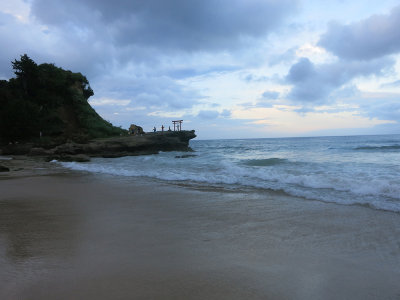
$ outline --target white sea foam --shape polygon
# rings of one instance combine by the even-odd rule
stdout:
[[[10,157],[2,156],[0,154],[0,160],[11,160],[14,158]]]
[[[258,140],[196,141],[191,145],[196,151],[196,155],[184,159],[174,158],[184,154],[173,152],[156,155],[107,159],[94,159],[89,163],[78,163],[74,162],[60,163],[65,167],[76,170],[131,177],[142,176],[171,181],[186,181],[217,185],[221,184],[239,188],[243,186],[284,191],[289,194],[306,198],[343,204],[361,204],[384,210],[400,211],[400,154],[393,151],[381,153],[379,157],[369,151],[350,150],[366,144],[365,137],[359,137],[357,142],[343,138],[288,139]],[[367,137],[374,147],[379,147],[379,138]],[[400,139],[400,136],[391,136],[392,140]]]

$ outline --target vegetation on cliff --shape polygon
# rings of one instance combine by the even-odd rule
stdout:
[[[89,97],[94,94],[86,77],[79,73],[74,73],[47,63],[38,65],[25,54],[18,60],[13,61],[12,65],[16,77],[9,80],[0,80],[0,143],[35,141],[36,142],[61,143],[67,140],[84,141],[91,138],[117,136],[127,131],[114,126],[100,117],[87,101]]]

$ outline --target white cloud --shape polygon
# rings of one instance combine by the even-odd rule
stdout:
[[[108,98],[94,98],[89,101],[92,106],[100,106],[111,105],[122,106],[126,106],[130,104],[131,100],[112,99]]]
[[[326,63],[329,61],[331,62],[335,60],[335,57],[324,49],[324,48],[317,46],[314,45],[310,43],[307,43],[302,45],[297,49],[296,49],[295,53],[298,58],[307,58],[315,63]]]
[[[304,114],[298,114],[293,107],[287,107],[283,110],[276,107],[272,108],[256,108],[244,110],[234,110],[231,117],[248,120],[252,124],[265,126],[265,130],[279,132],[286,135],[290,133],[301,134],[307,135],[306,134],[316,130],[363,128],[371,128],[376,125],[394,123],[392,120],[380,120],[376,118],[371,119],[368,117],[362,116],[358,111],[350,112],[337,112],[333,113],[323,112],[308,112]]]
[[[23,23],[28,23],[29,19],[30,11],[30,6],[26,1],[20,0],[15,0],[11,1],[0,1],[0,12],[14,16],[19,21]]]

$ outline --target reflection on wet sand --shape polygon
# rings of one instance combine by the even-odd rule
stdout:
[[[72,254],[76,241],[76,234],[78,218],[76,213],[73,213],[71,203],[60,202],[55,199],[25,199],[18,198],[3,200],[0,203],[0,236],[2,239],[2,244],[6,249],[6,254],[9,259],[17,263],[21,262],[37,257],[43,258],[50,257],[65,257]]]
[[[93,176],[71,176],[39,176],[0,181],[0,299],[243,299],[395,299],[400,293],[399,257],[400,219],[398,214],[375,211],[361,207],[349,207],[291,198],[278,193],[269,194],[256,192],[237,193],[220,190],[195,190],[142,179]]]

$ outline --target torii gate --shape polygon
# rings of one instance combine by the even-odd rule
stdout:
[[[182,127],[182,124],[183,120],[175,120],[177,121],[172,121],[174,125],[174,131],[181,131]]]

